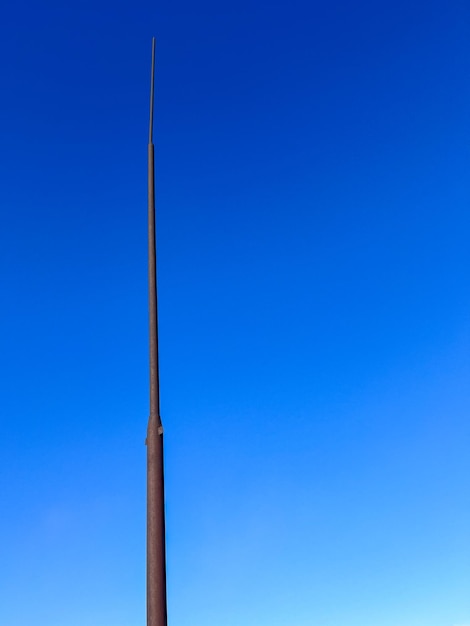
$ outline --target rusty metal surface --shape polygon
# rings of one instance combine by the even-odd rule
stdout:
[[[149,311],[150,373],[150,415],[148,424],[146,441],[147,449],[147,626],[167,626],[166,571],[165,537],[164,484],[163,431],[160,413],[158,337],[158,321],[156,267],[155,204],[153,126],[155,50],[155,39],[152,39],[152,48],[149,136],[148,149],[148,265]]]

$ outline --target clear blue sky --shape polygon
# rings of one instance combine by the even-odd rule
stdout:
[[[26,2],[6,4],[0,20],[0,210],[1,322],[0,331],[0,625],[5,626],[140,626],[145,623],[145,434],[148,412],[146,258],[146,153],[151,36],[158,37],[156,125],[162,412],[166,432],[169,622],[171,626],[445,626],[470,624],[470,173],[470,10],[463,1],[307,2],[120,1]]]

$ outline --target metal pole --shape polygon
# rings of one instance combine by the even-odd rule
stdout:
[[[155,196],[153,128],[155,55],[155,38],[152,38],[152,47],[149,136],[148,145],[148,269],[150,368],[150,413],[146,438],[147,452],[147,626],[167,626],[166,575],[164,495],[163,430],[160,414],[159,383],[158,338],[157,292],[156,277]]]

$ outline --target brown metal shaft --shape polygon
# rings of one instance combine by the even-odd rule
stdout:
[[[148,148],[148,265],[149,311],[150,373],[150,413],[147,431],[147,602],[147,626],[167,626],[166,573],[165,538],[164,487],[163,431],[160,413],[159,384],[158,333],[156,265],[155,204],[155,187],[153,131],[154,85],[155,51],[155,38],[152,43],[149,139]]]

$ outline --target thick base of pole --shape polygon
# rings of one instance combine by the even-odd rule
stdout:
[[[163,451],[163,430],[157,417],[150,417],[148,425],[146,445],[147,445],[147,626],[167,626],[166,575],[165,535],[164,492]]]

